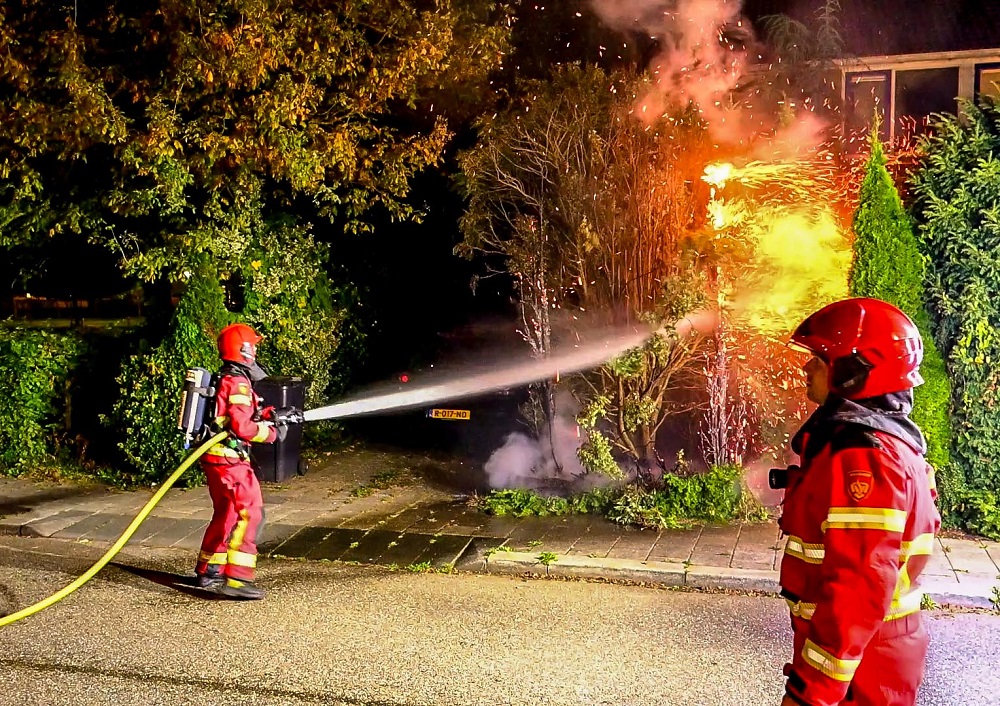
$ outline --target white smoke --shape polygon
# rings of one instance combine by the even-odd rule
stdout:
[[[572,486],[575,491],[589,490],[606,482],[606,478],[597,474],[587,473],[580,463],[576,453],[586,440],[586,432],[579,427],[575,419],[580,406],[569,393],[557,393],[556,402],[557,416],[551,429],[546,430],[539,440],[520,432],[513,432],[507,436],[503,445],[492,453],[484,468],[492,488],[523,488],[534,489]],[[717,312],[708,309],[693,311],[675,322],[674,329],[682,339],[696,331],[707,336],[717,327]]]
[[[610,28],[629,33],[645,33],[657,40],[661,50],[649,66],[653,79],[648,91],[636,99],[635,114],[645,122],[650,122],[691,102],[695,103],[716,138],[736,142],[745,132],[739,124],[744,116],[729,107],[727,98],[737,85],[745,62],[745,51],[727,42],[724,32],[739,30],[748,25],[741,17],[742,0],[593,0],[594,11]]]
[[[549,489],[559,486],[566,487],[571,486],[576,490],[595,485],[581,465],[577,456],[577,451],[585,440],[584,432],[579,428],[571,412],[574,408],[572,400],[560,395],[557,401],[558,415],[551,429],[546,429],[541,438],[537,439],[521,432],[514,432],[508,435],[503,445],[494,452],[484,466],[491,488]]]

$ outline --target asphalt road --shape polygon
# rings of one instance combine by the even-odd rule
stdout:
[[[374,567],[273,560],[262,565],[262,582],[271,589],[267,600],[257,603],[223,602],[172,587],[170,572],[186,573],[193,558],[182,552],[126,549],[118,561],[132,571],[112,566],[64,602],[0,631],[0,705],[122,704],[263,705],[348,704],[352,706],[455,706],[493,704],[581,704],[717,706],[778,704],[782,690],[781,667],[787,657],[789,634],[783,602],[771,597],[689,593],[654,588],[474,575],[409,574]],[[1000,616],[933,612],[930,617],[933,643],[921,705],[986,706],[1000,702]],[[59,541],[1,537],[0,542],[0,613],[12,612],[61,588],[99,556],[102,548]]]

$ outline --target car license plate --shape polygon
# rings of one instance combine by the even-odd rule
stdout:
[[[469,420],[471,416],[471,410],[439,409],[435,408],[428,411],[427,416],[434,419],[455,420]]]

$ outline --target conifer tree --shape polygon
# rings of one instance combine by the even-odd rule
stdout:
[[[937,470],[945,490],[956,490],[950,471],[950,453],[951,433],[949,415],[951,388],[944,361],[933,339],[930,318],[924,306],[924,264],[909,216],[906,212],[888,169],[876,122],[870,136],[871,151],[860,193],[860,203],[853,220],[854,240],[854,257],[849,277],[851,296],[878,298],[897,306],[913,319],[921,333],[924,344],[924,357],[920,370],[925,382],[914,390],[915,404],[912,417],[924,432],[928,445],[927,459]]]

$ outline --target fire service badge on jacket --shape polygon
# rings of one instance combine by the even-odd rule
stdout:
[[[852,470],[847,475],[847,491],[851,498],[858,502],[862,501],[870,495],[874,485],[874,477],[870,470]]]

